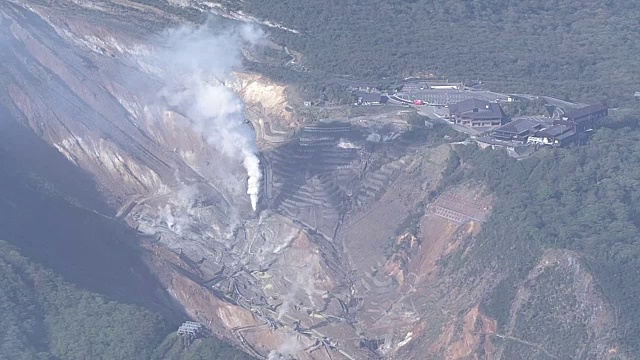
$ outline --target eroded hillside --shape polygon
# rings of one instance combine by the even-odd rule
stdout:
[[[605,330],[615,325],[615,313],[579,253],[559,249],[532,254],[536,264],[522,270],[527,276],[505,283],[511,272],[482,252],[481,232],[491,218],[496,192],[489,184],[467,181],[451,184],[453,145],[445,143],[446,128],[414,128],[393,111],[379,115],[335,119],[302,125],[290,103],[288,84],[272,81],[266,75],[235,70],[231,79],[212,79],[230,88],[244,103],[243,113],[257,136],[261,176],[258,212],[251,211],[245,168],[213,140],[204,135],[180,106],[164,103],[162,77],[147,59],[162,28],[185,20],[174,12],[129,2],[33,1],[1,3],[0,9],[1,65],[0,99],[14,119],[56,149],[74,166],[89,174],[112,209],[86,207],[137,232],[147,265],[171,299],[162,301],[207,326],[212,332],[258,358],[337,359],[512,358],[567,358],[587,356],[604,359],[619,353],[616,333]],[[503,303],[496,303],[495,291],[516,292]],[[566,321],[583,328],[580,332],[560,327]],[[516,288],[501,289],[508,283]]]

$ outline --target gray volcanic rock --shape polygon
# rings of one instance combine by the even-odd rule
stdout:
[[[496,272],[470,270],[450,259],[464,259],[465,251],[491,212],[492,200],[479,184],[463,184],[438,194],[452,146],[427,143],[425,134],[398,120],[394,109],[378,115],[301,125],[290,103],[288,85],[273,82],[263,74],[247,73],[235,67],[226,79],[206,79],[217,85],[224,84],[244,101],[245,127],[255,129],[263,177],[258,212],[252,212],[247,190],[247,173],[241,162],[204,134],[181,106],[169,106],[160,94],[165,87],[161,71],[150,60],[167,28],[190,22],[181,14],[195,15],[211,10],[232,18],[255,22],[249,15],[225,11],[222,5],[192,1],[157,2],[155,6],[129,1],[10,0],[0,3],[0,117],[8,140],[2,145],[17,154],[49,159],[20,141],[25,134],[36,135],[59,152],[56,162],[41,163],[40,175],[60,180],[65,174],[54,171],[64,155],[66,168],[80,170],[95,183],[108,207],[77,182],[53,181],[76,195],[63,201],[89,210],[99,218],[125,225],[140,236],[143,259],[169,295],[173,306],[258,358],[337,359],[420,359],[440,356],[455,359],[509,355],[510,347],[531,345],[516,337],[520,325],[515,316],[533,317],[526,309],[549,290],[538,281],[540,272],[533,268],[528,282],[516,290],[522,295],[513,305],[509,333],[496,334],[496,321],[481,312],[479,305],[485,293],[500,281]],[[576,270],[580,260],[574,253],[546,253],[537,267],[554,271],[559,279],[573,273],[569,291],[579,298],[570,312],[580,319],[593,315],[586,310],[596,308],[599,321],[589,323],[596,335],[612,323],[612,314],[584,268]],[[593,346],[600,354],[616,345],[608,338]],[[217,19],[214,28],[225,30],[230,20]],[[257,62],[257,54],[243,48],[245,57]],[[587,288],[591,296],[584,296],[578,288]],[[265,27],[283,28],[264,20]]]

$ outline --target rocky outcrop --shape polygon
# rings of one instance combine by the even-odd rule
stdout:
[[[483,311],[482,302],[507,274],[489,266],[467,267],[469,250],[475,246],[475,237],[491,210],[491,199],[478,184],[464,184],[432,198],[441,183],[451,149],[448,144],[433,147],[419,139],[402,136],[408,129],[395,123],[380,125],[384,118],[319,122],[298,129],[289,107],[288,87],[259,74],[238,73],[227,85],[244,99],[246,116],[255,129],[262,147],[263,191],[258,213],[251,212],[246,190],[246,176],[241,164],[229,159],[198,133],[180,109],[167,106],[157,97],[160,86],[154,68],[143,60],[154,49],[144,44],[156,36],[161,24],[173,24],[178,17],[158,8],[125,1],[71,2],[60,0],[13,2],[0,4],[0,47],[0,99],[4,110],[79,168],[91,176],[117,214],[108,221],[123,221],[143,238],[144,258],[172,299],[172,305],[258,358],[292,355],[299,359],[444,358],[518,358],[521,354],[536,353],[558,358],[589,357],[605,358],[616,351],[615,336],[605,331],[614,324],[614,315],[577,253],[547,252],[518,286],[506,327]],[[567,315],[587,325],[576,340],[576,354],[556,353],[550,339],[532,332],[522,322],[537,321],[531,307],[552,309],[541,314],[550,322]]]
[[[253,116],[258,116],[259,118],[266,119],[277,127],[283,128],[287,128],[293,125],[294,118],[292,112],[286,110],[289,106],[286,93],[287,88],[284,84],[279,84],[269,79],[262,75],[254,73],[243,73],[235,72],[236,81],[231,85],[234,90],[240,94]]]

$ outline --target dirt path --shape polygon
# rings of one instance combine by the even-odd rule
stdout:
[[[540,345],[523,340],[515,337],[499,334],[495,333],[497,334],[492,334],[495,336],[504,339],[517,342],[537,349],[541,351],[551,358],[558,359],[558,357],[550,353]]]

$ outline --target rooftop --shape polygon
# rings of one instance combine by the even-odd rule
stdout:
[[[593,104],[595,105],[591,105],[581,108],[570,111],[564,114],[563,117],[570,118],[580,118],[586,116],[587,116],[593,113],[602,111],[607,109],[606,107],[600,104]]]
[[[565,125],[555,125],[540,131],[536,133],[537,138],[538,137],[556,137],[562,134],[567,132],[571,129],[569,126]]]
[[[491,103],[488,109],[479,109],[482,111],[468,113],[465,115],[472,119],[490,119],[501,118],[506,117],[502,111],[501,106],[496,103]]]
[[[464,116],[471,119],[475,119],[479,120],[486,119],[504,118],[505,115],[499,104],[473,98],[451,105],[450,108],[451,113],[457,116]]]
[[[178,330],[178,334],[182,335],[186,334],[195,335],[203,329],[203,325],[202,324],[190,321],[187,321],[181,325]]]
[[[573,136],[577,134],[576,133],[575,131],[568,131],[566,132],[561,134],[556,137],[556,139],[560,140],[564,140],[565,139]]]
[[[512,134],[517,135],[525,133],[531,131],[539,130],[543,127],[545,123],[541,121],[530,118],[519,118],[521,119],[516,119],[510,122],[495,129],[496,132],[500,132]]]
[[[489,109],[491,102],[486,101],[473,98],[471,99],[463,100],[463,101],[450,105],[450,109],[452,113],[458,113],[458,114],[474,110],[475,109]]]

